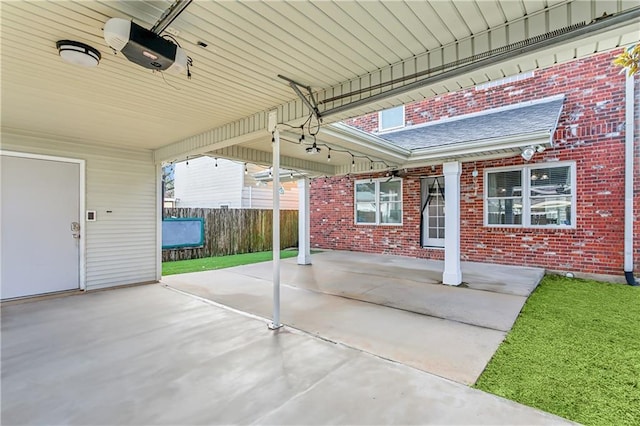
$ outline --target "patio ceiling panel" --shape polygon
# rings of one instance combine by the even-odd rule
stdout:
[[[457,90],[488,80],[496,79],[521,72],[555,64],[559,58],[571,59],[620,45],[623,39],[637,38],[637,34],[630,36],[639,27],[637,21],[630,20],[617,26],[596,31],[524,54],[508,56],[475,70],[471,68],[472,74],[460,72],[450,77],[443,71],[427,71],[443,64],[466,58],[478,53],[577,23],[576,19],[588,16],[591,20],[598,2],[558,3],[551,9],[544,9],[545,2],[521,2],[499,2],[497,9],[509,22],[450,44],[441,46],[421,55],[396,63],[317,92],[321,113],[329,112],[330,116],[324,115],[325,124],[401,104],[407,101],[430,93],[439,94]],[[424,8],[418,16],[423,20],[428,18],[431,28],[445,21],[460,21],[463,16],[451,2],[409,2],[390,10],[394,17],[407,13],[410,8]],[[372,33],[385,34],[375,21],[373,10],[379,13],[380,3],[373,8],[367,3],[347,3],[332,6],[347,12],[347,17],[340,15],[343,22],[351,20],[354,28],[364,28],[359,25],[366,21],[370,43],[376,38]],[[298,126],[310,112],[297,100],[277,106],[278,121]],[[162,160],[166,151],[173,151],[174,156],[182,149],[206,152],[216,146],[195,146],[186,139],[183,145],[177,144],[156,151],[156,160]],[[445,40],[470,34],[471,25],[449,25],[456,30],[456,34],[444,29],[438,35]],[[424,72],[427,76],[424,87],[417,86],[418,77],[400,81],[393,80],[416,72]],[[470,7],[464,9],[468,17],[474,9],[476,19],[482,22],[487,21],[476,3],[477,9]],[[388,37],[379,45],[385,47],[396,46],[398,37]],[[405,28],[404,47],[411,46],[411,28]],[[361,8],[368,8],[357,24],[352,16]],[[604,2],[610,13],[621,3]],[[375,96],[395,88],[386,98]],[[390,19],[390,28],[399,25],[397,19]],[[306,84],[304,76],[292,76]],[[392,81],[396,82],[387,86],[376,86]],[[606,31],[609,35],[605,38],[599,34]],[[602,50],[597,42],[604,39],[608,42],[601,42]],[[434,79],[433,83],[429,84],[429,78]]]
[[[50,1],[0,2],[2,57],[2,132],[41,133],[91,144],[153,149],[157,162],[206,153],[238,143],[261,142],[261,151],[270,151],[270,138],[266,130],[267,112],[277,108],[279,121],[299,125],[309,113],[279,74],[311,86],[322,100],[364,88],[365,92],[321,104],[322,112],[345,106],[324,119],[324,125],[349,117],[454,90],[528,69],[556,63],[638,40],[638,20],[624,28],[608,30],[606,35],[585,37],[528,55],[519,55],[417,86],[405,91],[406,85],[417,82],[418,77],[376,88],[376,84],[417,73],[451,61],[481,53],[530,36],[601,16],[603,11],[614,13],[636,7],[635,1],[599,0],[438,1],[242,2],[194,1],[171,25],[170,31],[194,61],[193,78],[149,71],[130,62],[120,54],[114,55],[103,39],[103,24],[111,17],[131,19],[149,29],[174,0],[126,1]],[[84,69],[64,63],[57,54],[55,42],[62,39],[78,40],[99,49],[103,58],[96,69]],[[391,88],[399,90],[384,98],[368,98]],[[206,48],[198,46],[199,41],[209,44]]]

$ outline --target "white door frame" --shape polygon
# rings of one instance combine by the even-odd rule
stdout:
[[[0,150],[0,155],[11,157],[16,157],[52,161],[78,164],[80,173],[79,202],[79,209],[78,214],[80,226],[79,257],[79,288],[86,291],[86,270],[85,241],[86,235],[85,230],[86,222],[84,213],[85,209],[85,173],[86,161],[82,159],[78,159],[45,155],[12,151]]]

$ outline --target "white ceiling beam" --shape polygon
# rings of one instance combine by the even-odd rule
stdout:
[[[243,143],[262,138],[269,140],[270,136],[267,128],[268,116],[265,111],[255,114],[180,141],[160,148],[154,151],[154,162],[159,163],[169,161],[178,161],[188,156],[193,156],[202,155],[209,151],[225,147]]]

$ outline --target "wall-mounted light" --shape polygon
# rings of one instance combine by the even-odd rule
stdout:
[[[529,146],[523,149],[521,154],[522,158],[526,161],[530,161],[536,152],[536,150],[533,146]]]
[[[60,57],[66,62],[76,65],[87,67],[96,67],[101,59],[101,54],[97,49],[80,42],[69,40],[61,40],[56,42],[56,46],[59,52]]]

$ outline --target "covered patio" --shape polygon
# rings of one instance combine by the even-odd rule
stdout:
[[[442,262],[396,256],[337,251],[327,251],[313,255],[313,265],[297,265],[294,258],[281,261],[282,322],[290,327],[465,384],[474,383],[512,326],[527,298],[540,281],[544,273],[543,269],[462,262],[462,268],[466,281],[459,287],[441,285]],[[220,270],[166,276],[160,282],[170,288],[264,318],[271,318],[271,276],[273,261]]]
[[[561,419],[468,388],[482,370],[540,278],[541,270],[486,268],[461,262],[457,189],[462,161],[516,156],[530,143],[549,140],[549,132],[502,140],[500,145],[470,146],[466,150],[413,153],[341,124],[342,120],[566,62],[637,42],[640,8],[635,2],[603,0],[366,2],[243,2],[170,0],[114,1],[2,2],[2,229],[3,239],[2,300],[66,291],[87,291],[84,295],[2,305],[2,423],[69,424],[248,424],[454,423],[523,424],[562,423]],[[278,199],[279,166],[303,173],[300,235],[301,255],[297,261],[278,262],[227,271],[162,278],[162,165],[205,155],[274,167],[274,201]],[[381,172],[431,165],[443,166],[447,182],[446,265],[425,261],[327,252],[309,257],[309,177]],[[193,69],[176,75],[134,64],[105,41],[104,26],[112,18],[134,22],[166,41],[172,39],[191,57]],[[51,164],[67,169],[71,178],[43,191],[57,195],[63,187],[70,201],[42,201],[41,186],[60,173],[46,171]],[[59,43],[83,46],[95,69],[63,61]],[[161,281],[165,283],[103,291],[98,290]],[[281,329],[279,289],[282,277],[283,302]],[[39,177],[25,188],[23,175]],[[273,332],[267,331],[265,318],[270,318]],[[5,198],[10,188],[16,198]]]
[[[71,169],[79,182],[61,183],[74,198],[72,214],[46,226],[36,219],[3,226],[3,236],[12,227],[34,230],[27,240],[25,231],[6,237],[6,245],[45,246],[38,236],[55,227],[61,236],[49,239],[39,258],[44,259],[65,243],[65,262],[49,262],[47,269],[60,264],[55,287],[21,286],[24,281],[44,281],[38,276],[28,276],[29,250],[3,262],[14,266],[4,280],[16,288],[2,299],[66,290],[88,290],[161,280],[162,166],[202,155],[273,167],[274,201],[278,200],[279,167],[297,172],[302,190],[300,246],[307,255],[309,248],[309,177],[392,172],[409,167],[438,166],[444,170],[447,222],[441,280],[454,286],[468,280],[461,275],[459,193],[462,162],[518,156],[527,146],[550,144],[550,129],[524,129],[522,134],[465,144],[464,149],[441,148],[411,151],[345,125],[344,120],[418,100],[434,97],[636,43],[640,8],[633,2],[586,0],[471,2],[193,2],[189,0],[8,2],[2,3],[2,161],[24,171],[23,162],[44,175],[47,162],[61,163]],[[122,23],[133,22],[153,40],[181,51],[185,60],[178,75],[158,68],[149,46],[141,45],[131,59],[108,38],[104,27],[114,19]],[[15,194],[29,193],[30,211],[48,211],[36,189],[19,187],[18,171],[3,176],[3,182],[12,182]],[[70,53],[61,47],[75,46],[75,62],[62,60]],[[3,205],[17,205],[19,201],[3,198]],[[17,208],[11,221],[25,218]],[[274,327],[281,325],[274,309]],[[306,254],[299,263],[310,263]]]
[[[101,424],[390,424],[555,424],[571,424],[560,418],[384,358],[287,327],[272,333],[265,333],[268,322],[156,284],[143,286],[95,292],[80,296],[63,297],[11,304],[2,308],[2,424],[61,424],[78,425]],[[408,341],[423,339],[426,334],[416,329],[403,329],[407,320],[396,323],[376,323],[361,329],[364,336],[377,326],[405,335]],[[298,297],[298,309],[305,309],[305,299]],[[337,326],[349,317],[331,320]],[[350,320],[356,322],[361,309]],[[327,307],[341,307],[328,302]]]

